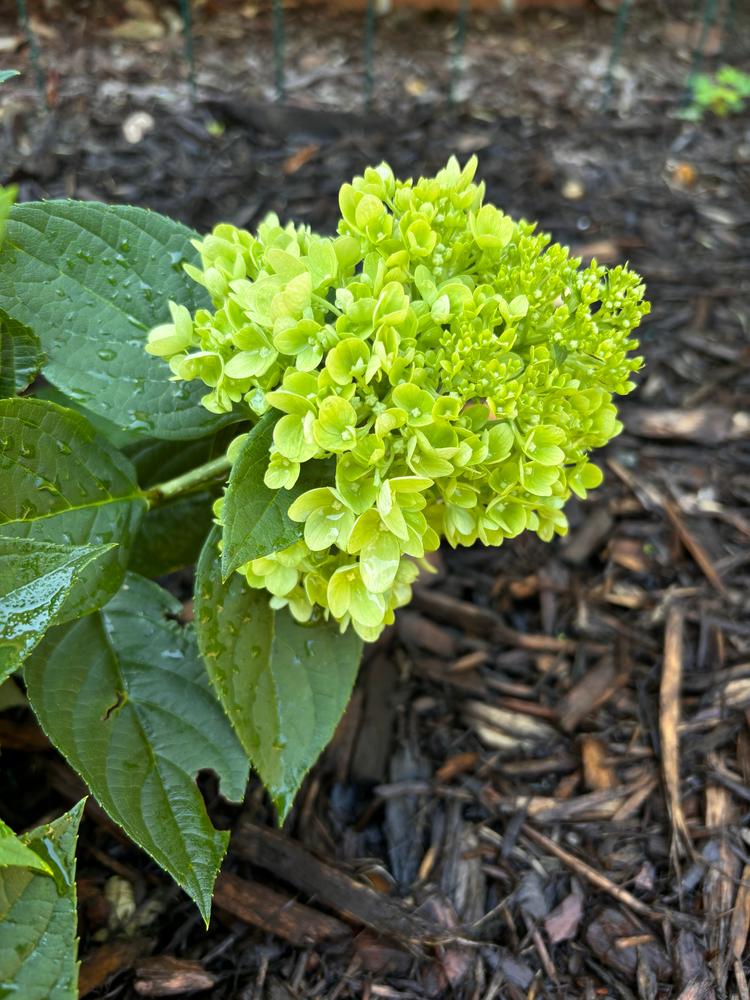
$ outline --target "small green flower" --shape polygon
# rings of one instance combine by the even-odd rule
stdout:
[[[169,306],[172,322],[157,326],[150,331],[146,347],[147,352],[158,357],[169,358],[188,349],[194,343],[193,320],[189,311],[186,307],[170,302]]]
[[[300,469],[300,464],[287,458],[278,452],[273,452],[270,457],[269,464],[264,476],[264,483],[271,489],[291,489],[296,483],[299,477]]]
[[[311,551],[315,552],[327,549],[334,543],[345,552],[355,519],[354,515],[337,492],[331,488],[325,487],[308,491],[297,498],[289,508],[288,515],[292,520],[304,521],[305,526],[304,533],[305,541]]]
[[[356,562],[336,569],[328,584],[327,593],[328,606],[334,618],[341,619],[349,615],[355,624],[371,628],[377,628],[382,625],[386,606],[385,601],[381,594],[369,592],[361,576],[360,567]]]
[[[488,203],[475,214],[471,213],[469,217],[469,225],[475,241],[482,250],[499,250],[508,245],[514,233],[515,226],[510,218]]]
[[[545,466],[559,466],[565,460],[565,453],[559,445],[565,443],[565,432],[561,427],[543,426],[538,426],[531,429],[524,439],[522,447],[525,454],[535,462]]]
[[[416,385],[408,382],[396,385],[391,396],[396,406],[403,411],[407,425],[414,427],[426,426],[433,423],[433,414],[434,398],[428,391],[421,389]]]
[[[357,442],[357,435],[356,431],[357,417],[356,410],[348,401],[339,396],[328,396],[321,402],[317,416],[313,423],[312,428],[314,439],[322,450],[334,453],[339,453],[352,450]]]
[[[366,342],[356,337],[350,337],[341,341],[329,351],[325,363],[333,381],[339,385],[344,386],[355,380],[364,379],[368,371],[368,366],[370,359],[370,348]]]
[[[316,456],[319,451],[317,444],[309,438],[306,427],[310,422],[307,417],[303,417],[297,414],[288,414],[281,417],[274,426],[273,440],[279,454],[291,462],[302,463]]]

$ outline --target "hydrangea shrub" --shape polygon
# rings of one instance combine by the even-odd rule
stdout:
[[[171,321],[150,331],[147,351],[168,360],[174,379],[202,381],[208,389],[200,402],[214,413],[278,414],[263,479],[270,490],[292,490],[307,464],[333,459],[332,481],[297,495],[287,515],[305,528],[299,541],[246,562],[239,569],[251,587],[267,591],[272,608],[287,607],[300,623],[328,616],[372,642],[408,599],[424,558],[445,539],[450,545],[498,544],[529,529],[546,541],[568,529],[563,507],[572,492],[583,498],[603,477],[588,455],[621,431],[613,398],[633,389],[632,374],[641,366],[632,333],[648,310],[639,276],[625,267],[586,266],[527,222],[513,220],[484,199],[484,185],[474,183],[475,158],[462,170],[453,158],[434,178],[399,182],[385,163],[341,187],[338,235],[329,239],[270,216],[254,235],[224,223],[197,244],[202,264],[185,269],[211,295],[212,307],[193,313],[173,302]],[[239,437],[230,453],[239,454],[244,442]],[[221,524],[223,501],[214,508]]]
[[[225,223],[203,238],[175,221],[135,207],[59,200],[13,206],[13,190],[0,193],[0,705],[18,702],[17,674],[43,729],[117,824],[184,888],[206,917],[229,834],[214,828],[194,778],[202,768],[216,771],[225,797],[240,801],[252,763],[283,821],[304,776],[330,739],[350,696],[364,641],[374,641],[410,596],[415,579],[439,545],[498,545],[526,530],[548,540],[566,531],[565,502],[599,485],[603,475],[589,456],[621,430],[614,398],[630,391],[641,360],[633,334],[648,308],[640,278],[626,267],[585,266],[526,221],[515,221],[486,201],[473,159],[462,169],[454,158],[435,177],[400,182],[384,164],[341,187],[338,232],[326,237],[269,216],[254,235]],[[57,980],[63,997],[75,996],[75,963],[65,949],[49,946],[43,909],[27,909],[29,958],[0,949],[0,983]],[[7,841],[0,877],[47,900],[55,867],[30,858],[31,836],[16,840],[0,819],[0,838]],[[194,623],[159,581],[175,569],[195,568]],[[59,821],[69,870],[79,810]],[[60,934],[73,940],[74,895],[60,911]]]

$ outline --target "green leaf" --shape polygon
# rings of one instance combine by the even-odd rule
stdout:
[[[30,328],[14,320],[0,309],[0,397],[11,396],[22,392],[29,386],[41,369],[45,359],[39,340]]]
[[[219,528],[214,529],[206,542],[197,569],[195,604],[198,641],[212,682],[242,744],[272,798],[283,823],[303,778],[330,740],[349,699],[359,665],[362,643],[351,628],[341,635],[335,623],[301,625],[295,622],[287,611],[272,611],[268,593],[250,588],[242,575],[235,573],[223,583],[218,552]]]
[[[213,829],[194,778],[199,770],[211,768],[221,777],[224,795],[233,800],[242,799],[247,777],[247,760],[208,684],[192,630],[169,620],[180,612],[180,604],[159,586],[130,573],[123,587],[107,606],[83,619],[51,631],[31,656],[25,670],[28,698],[47,735],[87,783],[96,798],[114,820],[176,880],[196,902],[206,921],[210,912],[212,887],[227,845],[228,833]]]
[[[213,523],[212,503],[217,491],[203,490],[195,494],[177,497],[150,510],[143,520],[133,545],[129,568],[148,577],[156,578],[196,562],[205,538]],[[126,453],[135,465],[140,485],[147,489],[176,477],[206,462],[226,450],[225,434],[184,443],[178,450],[172,443],[148,438],[128,447]]]
[[[173,499],[150,510],[144,518],[134,541],[131,553],[129,567],[133,571],[152,578],[158,578],[181,568],[192,565],[197,561],[204,541],[213,524],[213,492],[203,491],[199,493]]]
[[[74,602],[67,600],[76,586],[83,572],[87,571],[86,591],[91,585],[92,564],[113,548],[115,544],[92,546],[65,546],[42,542],[32,539],[0,536],[0,682],[17,670],[51,625],[67,620],[61,614],[67,601],[68,609],[74,608]]]
[[[23,843],[46,859],[54,877],[18,867],[0,868],[0,996],[22,1000],[76,1000],[78,975],[76,921],[75,849],[78,828],[84,805],[83,801],[54,822],[22,836]]]
[[[85,417],[46,401],[28,397],[0,400],[0,535],[68,546],[106,545],[115,541],[118,546],[100,558],[96,574],[89,574],[74,588],[59,612],[59,621],[67,621],[100,607],[119,587],[127,564],[131,543],[146,507],[146,500],[137,487],[133,467],[127,459],[99,437]]]
[[[189,242],[196,234],[181,224],[141,208],[70,201],[24,203],[12,209],[0,258],[0,306],[17,320],[30,326],[38,335],[50,360],[44,372],[49,381],[91,410],[123,428],[172,439],[201,437],[236,417],[218,418],[199,404],[204,387],[171,382],[166,364],[144,352],[148,330],[169,318],[168,303],[170,299],[191,309],[211,305],[205,290],[183,273],[183,262],[197,263],[197,253]]]
[[[51,875],[52,871],[49,865],[42,857],[23,842],[5,823],[0,820],[0,868],[11,866],[21,867]]]
[[[89,421],[96,431],[116,448],[124,451],[130,447],[140,442],[153,440],[135,432],[120,429],[117,425],[86,408],[54,386],[49,384],[41,384],[33,387],[31,394],[34,398],[48,401],[79,413]]]
[[[334,460],[306,462],[293,489],[270,489],[263,481],[273,440],[274,425],[279,418],[278,412],[270,411],[260,420],[249,434],[232,469],[224,500],[222,515],[224,527],[222,561],[222,571],[225,578],[244,563],[287,547],[302,538],[304,526],[291,520],[287,514],[289,506],[300,495],[310,489],[334,483]]]
[[[15,201],[18,189],[16,185],[4,186],[0,185],[0,247],[2,247],[5,237],[7,225],[7,221]]]
[[[15,69],[11,69],[9,70],[4,70],[0,71],[0,84],[1,84],[14,77],[20,75],[20,71]]]

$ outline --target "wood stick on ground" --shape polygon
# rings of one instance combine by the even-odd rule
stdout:
[[[734,967],[735,978],[739,994],[739,1000],[750,1000],[750,991],[741,958],[735,958]]]
[[[670,499],[664,496],[654,485],[637,479],[633,473],[614,459],[608,459],[607,464],[638,498],[645,510],[652,512],[661,510],[674,529],[682,543],[713,587],[722,595],[726,595],[727,591],[712,562],[702,545],[687,527],[677,505]]]
[[[456,940],[457,935],[409,911],[399,903],[383,896],[357,881],[339,869],[320,860],[299,844],[279,832],[260,827],[246,819],[241,819],[236,826],[231,843],[233,852],[239,857],[263,868],[333,910],[352,923],[370,927],[377,932],[412,945],[432,945]]]
[[[161,955],[143,960],[136,968],[136,977],[133,987],[135,992],[140,996],[153,997],[180,996],[212,989],[216,984],[216,977],[204,969],[199,961],[168,955]]]
[[[82,998],[103,985],[109,978],[117,973],[130,968],[140,959],[147,955],[150,947],[149,943],[144,939],[136,939],[107,942],[89,953],[81,965],[78,986],[78,996]]]
[[[750,926],[750,864],[745,864],[736,896],[730,927],[730,944],[733,957],[741,962],[744,953]]]
[[[740,1000],[750,1000],[750,989],[747,984],[747,977],[745,974],[745,970],[742,964],[742,959],[736,958],[734,961],[734,976],[740,996]]]
[[[726,595],[727,591],[725,586],[706,551],[698,540],[688,528],[676,504],[668,498],[663,498],[662,502],[664,510],[669,521],[672,525],[685,548],[690,554],[709,582],[720,594]]]
[[[659,700],[659,726],[663,775],[666,791],[667,803],[672,829],[671,857],[673,864],[677,866],[679,856],[690,848],[690,840],[681,801],[679,754],[679,732],[681,712],[681,690],[683,671],[683,649],[684,617],[681,609],[673,605],[668,612],[665,631],[663,664]]]
[[[628,891],[618,886],[604,875],[557,844],[546,835],[525,823],[521,831],[531,840],[540,847],[557,858],[596,887],[607,893],[634,912],[648,919],[661,921],[664,915],[652,909]]]
[[[522,633],[506,625],[500,617],[493,612],[447,594],[415,586],[413,598],[414,607],[449,624],[488,639],[493,639],[513,647],[533,652],[574,653],[580,644],[578,640],[547,635]],[[590,650],[606,651],[607,647],[601,644],[585,641]]]
[[[608,653],[590,670],[584,676],[561,700],[557,708],[557,714],[560,725],[568,733],[573,732],[584,718],[607,702],[618,690],[626,684],[630,674],[631,664],[626,656],[616,658]]]
[[[215,888],[214,904],[247,923],[272,933],[298,947],[308,947],[351,937],[351,929],[347,924],[259,883],[243,879],[227,871],[218,877]]]
[[[730,915],[735,894],[735,885],[739,875],[740,862],[733,848],[730,833],[731,828],[738,820],[738,807],[729,792],[721,786],[708,784],[706,790],[705,824],[707,828],[718,831],[717,841],[718,853],[715,862],[708,867],[703,882],[704,911],[706,915],[707,945],[712,957],[710,964],[720,989],[724,988],[732,958],[730,935]]]

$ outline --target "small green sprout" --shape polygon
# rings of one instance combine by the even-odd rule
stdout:
[[[750,99],[750,75],[734,67],[725,65],[714,74],[697,74],[691,79],[692,103],[685,111],[684,117],[694,120],[701,120],[707,111],[721,117],[739,113],[745,109],[747,100]]]
[[[273,490],[293,488],[306,461],[334,459],[336,476],[330,485],[305,492],[290,505],[288,517],[304,525],[303,540],[240,568],[251,586],[268,590],[273,608],[288,607],[299,622],[323,613],[373,641],[407,600],[425,557],[445,539],[450,545],[498,544],[529,529],[545,540],[568,531],[563,506],[573,492],[582,497],[602,482],[602,472],[588,457],[622,430],[612,398],[632,391],[631,377],[642,365],[632,333],[649,310],[640,277],[623,265],[608,270],[594,261],[587,267],[531,224],[514,220],[484,200],[484,184],[474,184],[475,158],[462,169],[454,157],[435,177],[399,182],[385,163],[340,188],[338,236],[327,238],[269,216],[254,235],[224,223],[197,244],[203,267],[185,266],[188,273],[208,290],[214,306],[192,314],[173,304],[172,322],[152,329],[147,350],[168,361],[175,379],[202,380],[208,389],[202,404],[217,414],[240,408],[256,418],[272,408],[279,414],[264,483]]]

